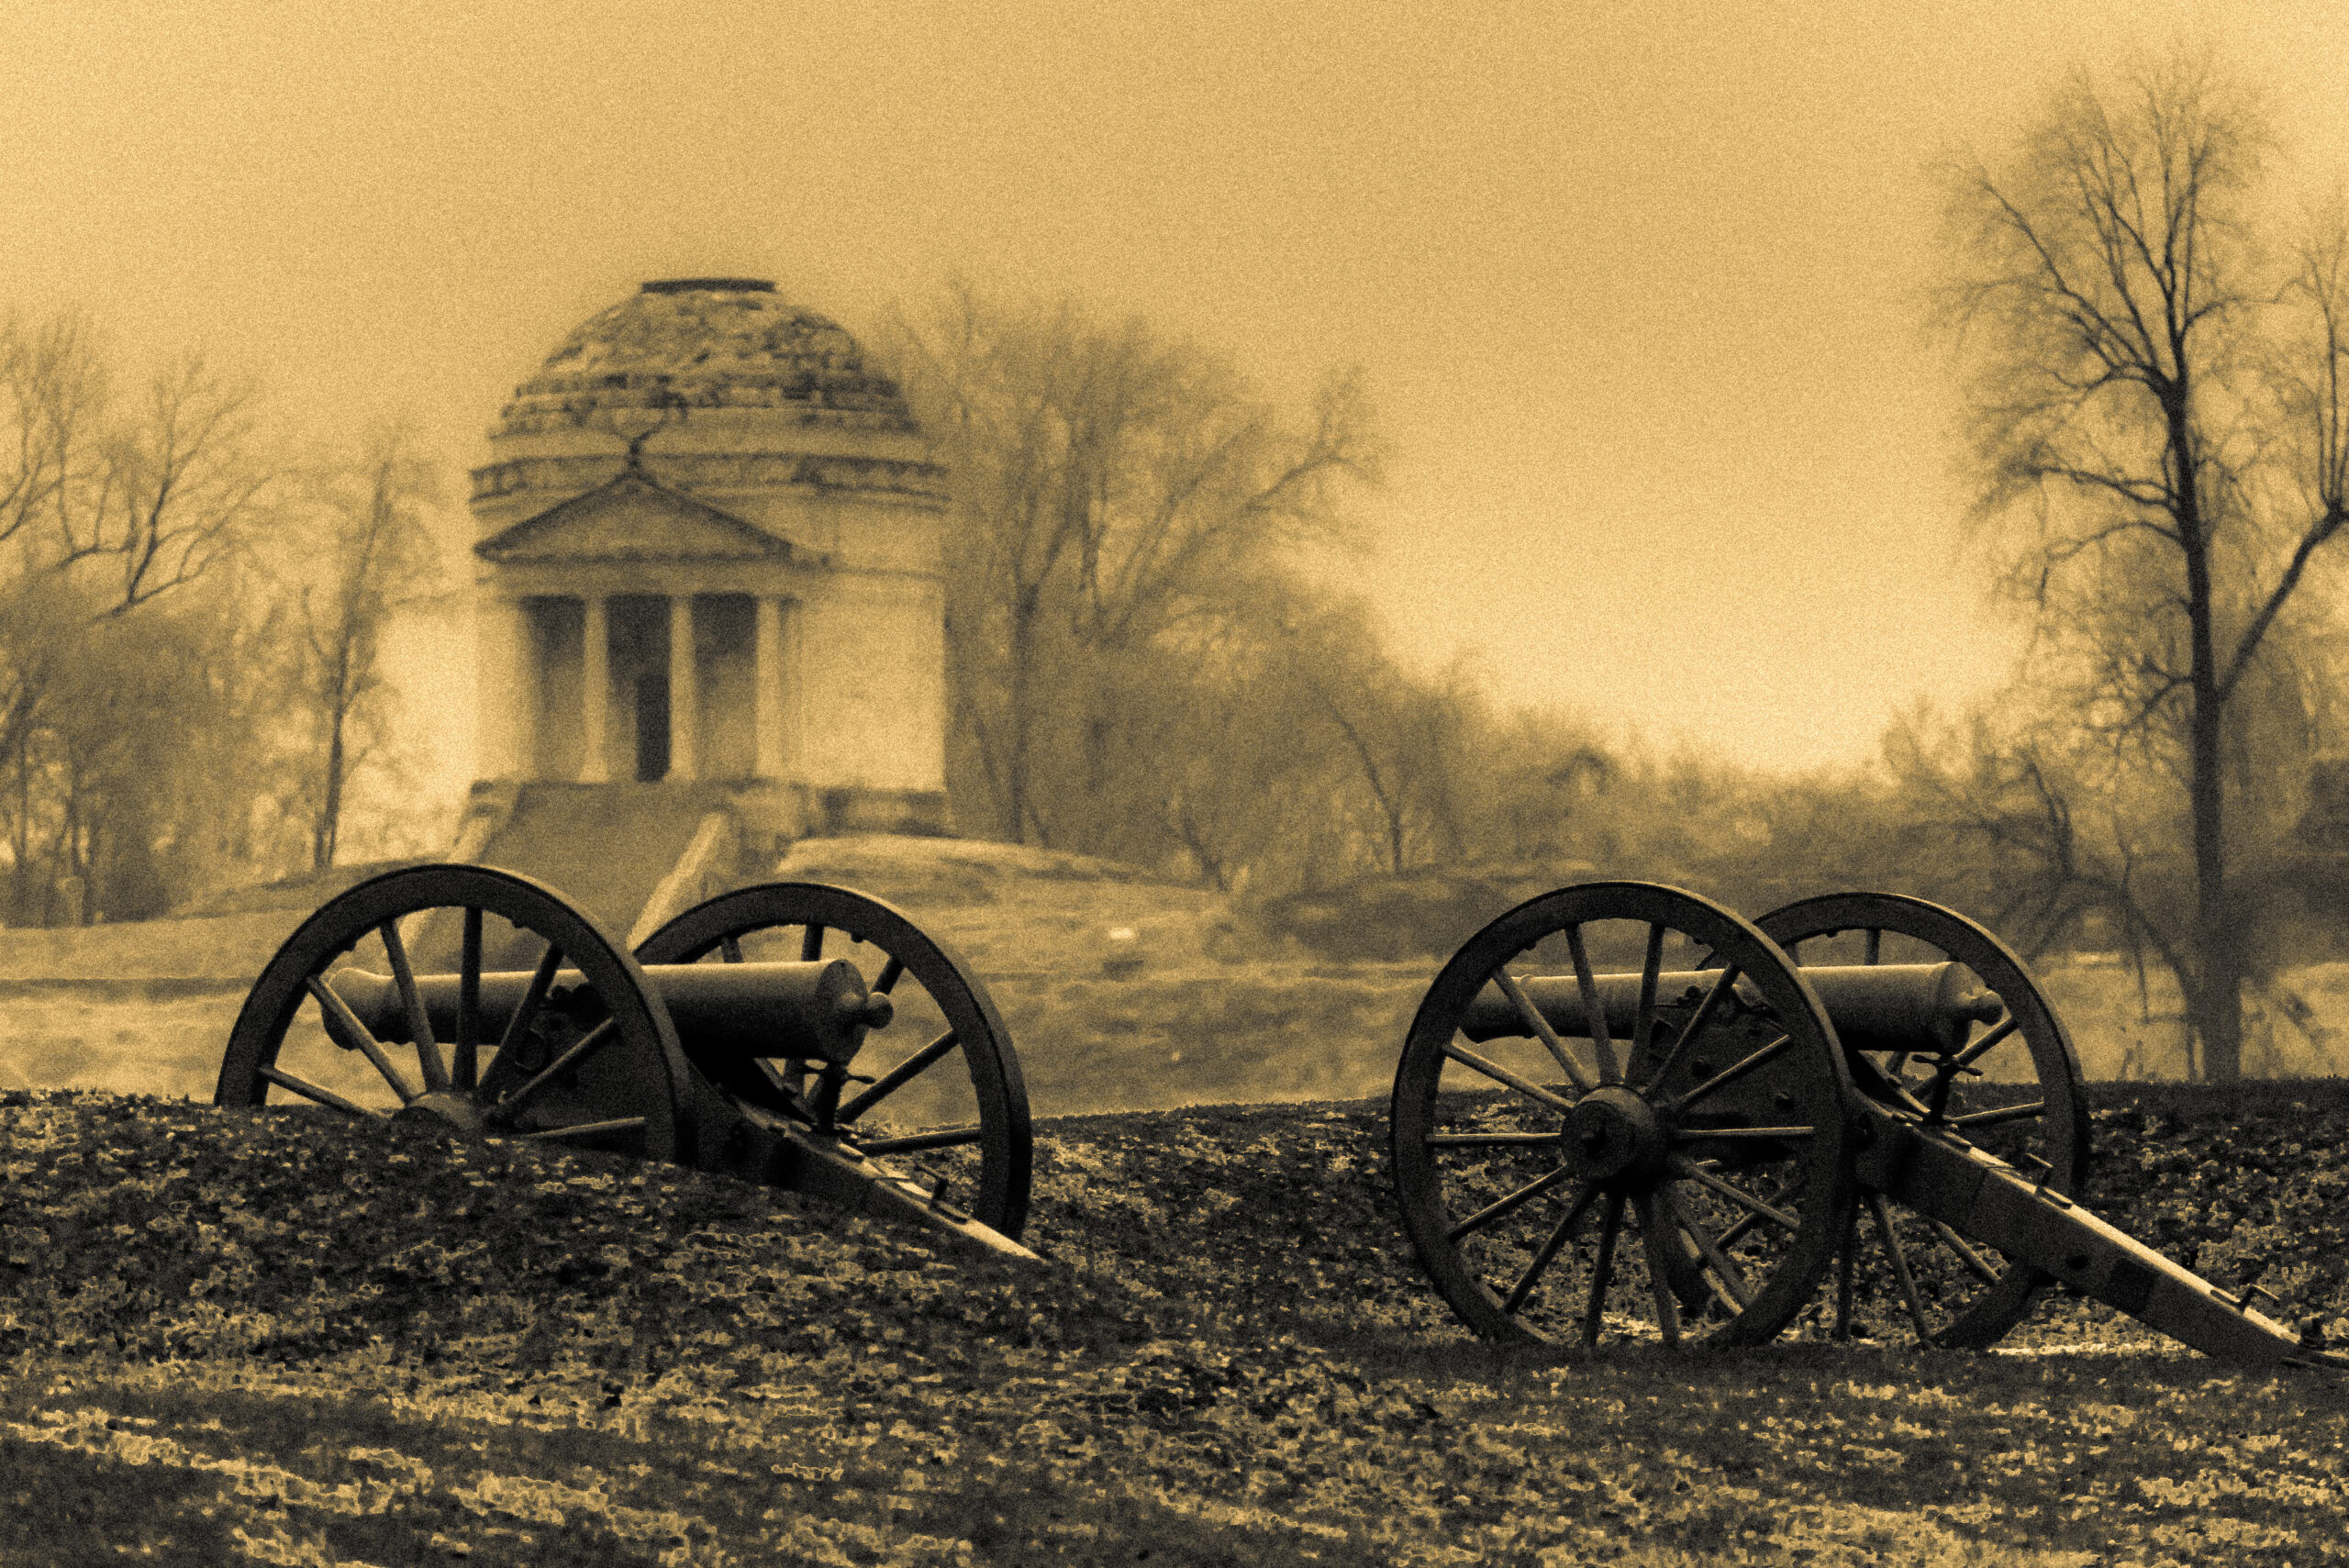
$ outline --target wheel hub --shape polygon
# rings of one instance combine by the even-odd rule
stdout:
[[[487,1126],[480,1107],[470,1095],[454,1091],[437,1091],[425,1094],[393,1115],[392,1122],[407,1127],[434,1129],[470,1140],[486,1137]]]
[[[1584,1096],[1567,1116],[1563,1140],[1566,1160],[1584,1178],[1593,1181],[1631,1180],[1660,1175],[1664,1166],[1666,1145],[1664,1129],[1653,1107],[1635,1092],[1622,1085],[1602,1085]]]

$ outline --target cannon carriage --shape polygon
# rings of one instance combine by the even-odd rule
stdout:
[[[1464,1320],[1488,1339],[1595,1347],[1611,1341],[1762,1343],[1800,1320],[1834,1336],[1862,1330],[1862,1298],[1871,1294],[1932,1345],[1984,1348],[2006,1335],[2050,1287],[2094,1297],[2194,1348],[2242,1365],[2349,1365],[2311,1327],[2297,1332],[2102,1221],[2082,1206],[2089,1129],[2076,1054],[2060,1019],[2017,956],[1975,923],[1921,900],[1859,893],[1804,900],[1750,923],[1701,897],[1651,884],[1615,883],[1570,887],[1528,901],[1482,929],[1444,965],[1415,1017],[1396,1079],[1390,1118],[1392,1165],[1406,1229],[1434,1284]],[[1593,951],[1629,942],[1639,968],[1599,972]]]
[[[232,1029],[214,1098],[226,1106],[305,1102],[355,1116],[385,1116],[467,1136],[507,1136],[677,1163],[813,1194],[863,1211],[917,1221],[962,1244],[1020,1256],[1031,1166],[1028,1102],[1008,1033],[980,982],[952,951],[883,901],[824,884],[777,882],[723,894],[679,915],[627,953],[551,889],[512,873],[468,865],[428,865],[385,873],[330,900],[294,931],[257,980]],[[452,955],[452,969],[420,971],[410,949]],[[918,1105],[922,1128],[906,1128],[900,1111]]]
[[[2199,1350],[2241,1364],[2349,1366],[2345,1358],[2122,1234],[2081,1207],[2089,1128],[2076,1055],[2062,1023],[2018,957],[1981,927],[1922,900],[1864,893],[1805,900],[1751,923],[1704,898],[1653,884],[1601,883],[1561,889],[1520,905],[1474,936],[1437,973],[1405,1039],[1389,1104],[1390,1172],[1404,1229],[1438,1293],[1481,1336],[1520,1345],[1759,1344],[1796,1326],[1826,1335],[1901,1331],[1946,1348],[1992,1345],[2052,1286],[2092,1296]],[[685,913],[626,953],[551,889],[501,870],[447,864],[392,872],[333,899],[297,929],[260,976],[233,1029],[215,1098],[224,1106],[300,1103],[484,1136],[550,1141],[727,1173],[929,1227],[957,1245],[1023,1257],[1032,1136],[1018,1058],[982,982],[942,943],[879,899],[812,883],[771,884],[725,894]]]

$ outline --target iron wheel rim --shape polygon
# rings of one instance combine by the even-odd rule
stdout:
[[[1396,1078],[1390,1109],[1390,1166],[1406,1230],[1438,1292],[1472,1329],[1489,1340],[1524,1344],[1564,1344],[1558,1312],[1534,1322],[1526,1309],[1566,1254],[1582,1300],[1578,1338],[1588,1347],[1605,1340],[1605,1322],[1631,1316],[1606,1312],[1615,1288],[1615,1246],[1638,1229],[1648,1259],[1654,1326],[1665,1342],[1752,1344],[1773,1338],[1809,1298],[1832,1261],[1853,1199],[1847,1075],[1831,1023],[1792,963],[1765,933],[1709,899],[1660,884],[1620,882],[1581,884],[1538,896],[1502,915],[1470,939],[1436,976],[1414,1018]],[[1537,1134],[1558,1117],[1560,1172],[1568,1170],[1560,1107],[1530,1099],[1532,1125],[1487,1133],[1455,1130],[1438,1111],[1446,1063],[1459,1062],[1465,1012],[1502,970],[1547,938],[1598,921],[1640,921],[1651,927],[1645,969],[1653,973],[1664,931],[1726,960],[1758,993],[1751,1016],[1784,1034],[1770,1069],[1799,1117],[1775,1190],[1744,1196],[1777,1212],[1769,1233],[1784,1231],[1758,1284],[1745,1275],[1732,1239],[1722,1267],[1700,1256],[1692,1264],[1731,1311],[1681,1334],[1675,1307],[1658,1280],[1693,1266],[1667,1255],[1699,1241],[1685,1192],[1706,1185],[1674,1164],[1661,1173],[1596,1180],[1575,1173],[1538,1175],[1526,1186],[1553,1184],[1520,1207],[1546,1202],[1553,1228],[1537,1248],[1488,1248],[1495,1262],[1472,1261],[1463,1244],[1479,1240],[1471,1227],[1526,1187],[1463,1213],[1472,1184],[1454,1178],[1462,1163],[1436,1151],[1481,1147],[1474,1140]],[[1625,1082],[1663,1066],[1686,1072],[1661,1038],[1631,1041]],[[1670,1139],[1693,1136],[1685,1106],[1656,1112]],[[1592,1088],[1550,1084],[1553,1098],[1578,1106]],[[1601,1230],[1587,1270],[1582,1269],[1583,1242],[1595,1212]],[[1548,1145],[1525,1141],[1535,1152],[1526,1169],[1538,1167]],[[1647,1098],[1661,1106],[1668,1075]],[[1495,1286],[1520,1268],[1507,1293]],[[1748,1238],[1765,1228],[1746,1220]]]
[[[495,868],[454,863],[406,867],[361,882],[312,912],[282,944],[250,990],[230,1033],[214,1097],[219,1106],[269,1107],[271,1088],[350,1115],[397,1115],[356,1103],[280,1066],[288,1034],[306,1003],[319,1008],[321,1028],[332,1038],[317,983],[331,987],[330,972],[372,935],[380,941],[415,917],[446,910],[474,911],[477,945],[479,917],[492,915],[546,944],[543,962],[551,977],[557,963],[577,970],[590,1002],[603,1010],[610,1033],[606,1044],[591,1044],[568,1073],[549,1075],[521,1062],[522,1040],[514,1041],[513,1058],[495,1046],[462,1084],[462,1043],[454,1040],[440,1064],[454,1107],[473,1106],[490,1132],[671,1162],[690,1160],[695,1130],[684,1106],[689,1071],[670,1018],[636,962],[585,916],[541,882]],[[435,1075],[418,1045],[368,1037],[396,1067],[398,1053],[414,1052],[424,1082],[408,1085],[373,1056],[379,1076],[408,1109],[411,1087],[430,1093]],[[564,1129],[633,1121],[638,1124],[577,1138]],[[469,957],[478,972],[486,962],[476,944],[462,949],[459,973]],[[551,1106],[568,1103],[573,1109],[551,1118]],[[578,1111],[583,1095],[596,1114]]]

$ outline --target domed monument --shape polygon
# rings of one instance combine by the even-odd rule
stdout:
[[[844,829],[938,831],[944,826],[941,526],[946,485],[896,384],[867,366],[856,339],[824,317],[790,303],[763,279],[696,278],[651,283],[573,330],[517,391],[490,432],[491,462],[473,473],[480,778],[460,855],[560,877],[529,841],[567,818],[579,837],[636,830],[613,815],[701,821],[715,808],[730,813],[746,846]]]

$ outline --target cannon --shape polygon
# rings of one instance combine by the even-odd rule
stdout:
[[[298,1103],[467,1135],[510,1137],[677,1163],[818,1195],[878,1217],[915,1221],[972,1249],[1033,1257],[1019,1241],[1029,1200],[1031,1140],[1026,1093],[1008,1034],[982,984],[950,949],[887,904],[842,887],[777,882],[725,893],[675,917],[629,954],[551,888],[493,867],[442,864],[410,867],[364,881],[321,906],[289,937],[254,984],[231,1030],[214,1098],[222,1106]]]
[[[1757,1344],[1796,1325],[1835,1338],[1884,1331],[1903,1316],[1922,1343],[1987,1348],[2054,1286],[2092,1296],[2210,1356],[2245,1366],[2349,1366],[2312,1322],[2297,1332],[2254,1308],[2254,1287],[2221,1289],[2083,1207],[2088,1124],[2074,1045],[2019,957],[1977,924],[1924,900],[1871,893],[1809,898],[1750,922],[1703,897],[1658,884],[1620,882],[1565,887],[1523,903],[1475,934],[1440,971],[1415,1015],[1394,1080],[1389,1123],[1392,1175],[1407,1233],[1435,1287],[1465,1323],[1491,1340],[1591,1348],[1626,1342]]]

